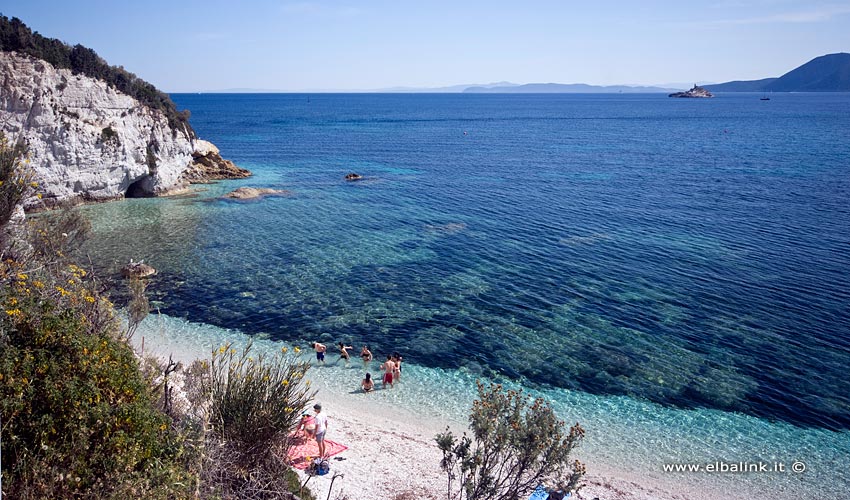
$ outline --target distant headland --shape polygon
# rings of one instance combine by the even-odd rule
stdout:
[[[705,85],[707,89],[714,92],[850,92],[850,53],[835,53],[817,57],[777,78],[770,78],[748,81],[734,81],[717,84]]]

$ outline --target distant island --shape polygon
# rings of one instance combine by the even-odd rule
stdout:
[[[463,93],[663,93],[678,89],[663,88],[652,86],[629,86],[625,85],[605,86],[592,85],[580,83],[570,84],[548,83],[531,83],[522,85],[479,87],[476,86],[464,88]]]
[[[718,84],[706,85],[706,89],[715,92],[850,92],[850,53],[835,53],[818,57],[792,70],[777,78],[770,78],[748,81],[734,81]]]
[[[677,92],[669,94],[668,97],[683,98],[710,98],[715,96],[706,89],[695,84],[694,87],[689,90],[682,92]]]
[[[402,86],[371,89],[305,89],[296,91],[278,89],[234,88],[215,90],[204,90],[203,93],[497,93],[502,94],[539,93],[677,93],[688,87],[684,84],[672,83],[653,85],[593,85],[581,83],[564,84],[560,83],[534,83],[520,84],[502,81],[501,82],[464,84],[436,87],[408,87]],[[700,87],[709,93],[728,92],[850,92],[850,53],[835,53],[818,57],[781,76],[749,81],[734,81],[723,83],[703,83]]]

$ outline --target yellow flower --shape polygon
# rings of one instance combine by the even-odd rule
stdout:
[[[94,297],[90,296],[86,296],[85,299],[88,303],[94,303],[95,301]]]
[[[281,350],[282,353],[286,353],[288,350],[288,348],[286,347],[282,347]]]
[[[289,381],[285,379],[281,382],[281,385],[286,386],[290,385],[289,384]]]
[[[221,346],[219,349],[219,353],[222,354],[223,354],[227,351],[226,346]]]
[[[293,349],[295,353],[300,353],[301,349],[298,347],[294,347]]]
[[[160,425],[160,429],[161,431],[165,431],[167,429],[167,425],[164,423]]]

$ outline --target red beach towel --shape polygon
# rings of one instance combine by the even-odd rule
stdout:
[[[288,456],[291,466],[304,471],[309,466],[310,460],[306,457],[317,458],[319,453],[317,444],[315,440],[311,438],[305,438],[303,434],[299,435],[292,434],[293,446],[289,449]],[[348,449],[345,445],[326,439],[324,439],[326,455],[331,456],[338,454]]]

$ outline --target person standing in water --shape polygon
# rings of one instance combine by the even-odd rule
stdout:
[[[367,368],[369,364],[372,360],[373,356],[371,352],[368,348],[368,346],[364,345],[361,350],[360,356],[363,362],[365,368]]]
[[[380,367],[384,372],[382,380],[382,388],[386,388],[387,383],[393,388],[393,373],[395,369],[395,363],[392,359],[391,355],[387,355],[386,360]]]
[[[393,383],[399,383],[400,381],[402,356],[398,352],[394,352],[392,356],[392,360],[395,364],[395,368],[393,372]]]
[[[327,347],[323,344],[314,341],[311,345],[314,350],[316,354],[317,363],[320,363],[324,365],[325,354]]]
[[[347,367],[350,361],[350,356],[348,352],[349,349],[353,349],[353,346],[345,346],[342,342],[338,343],[338,347],[340,351],[340,356],[339,360],[344,360]]]

